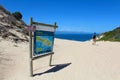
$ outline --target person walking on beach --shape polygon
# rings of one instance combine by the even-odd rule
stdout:
[[[97,37],[95,31],[92,38],[93,39],[93,43],[91,44],[95,45],[96,43],[96,39]]]

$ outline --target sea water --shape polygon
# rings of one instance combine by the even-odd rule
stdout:
[[[83,41],[90,41],[88,40],[92,39],[93,33],[89,33],[75,32],[56,32],[55,34],[55,38],[63,39],[72,40],[85,42]]]

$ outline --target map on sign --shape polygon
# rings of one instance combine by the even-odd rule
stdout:
[[[42,31],[37,31],[39,30],[35,31],[34,36],[35,34],[34,41],[34,53],[35,55],[39,54],[43,54],[49,52],[51,52],[53,48],[54,34],[54,32]]]

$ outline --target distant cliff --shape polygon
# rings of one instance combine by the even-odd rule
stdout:
[[[103,36],[98,40],[111,41],[120,41],[120,26],[115,29],[111,31],[107,32],[106,32],[100,35]]]
[[[13,15],[2,6],[0,4],[0,37],[3,39],[7,39],[17,42],[24,41],[28,41],[28,33],[26,27],[27,29],[27,26],[24,22],[24,21],[16,19]]]

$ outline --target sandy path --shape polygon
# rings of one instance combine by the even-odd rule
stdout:
[[[29,46],[27,43],[17,44],[17,47],[15,47],[15,44],[10,45],[11,43],[8,44],[11,46],[5,47],[8,49],[3,52],[9,53],[7,54],[10,55],[10,61],[7,61],[7,65],[6,70],[4,73],[6,73],[4,80],[120,80],[120,57],[119,59],[120,54],[119,49],[120,51],[120,43],[116,42],[98,42],[96,46],[94,46],[90,43],[92,42],[80,42],[64,40],[56,39],[55,41],[54,50],[55,54],[53,56],[52,64],[55,65],[51,67],[47,66],[49,65],[49,57],[50,56],[39,59],[38,59],[33,62],[34,64],[34,74],[36,74],[36,76],[32,77],[29,76],[29,55],[28,51]],[[5,44],[1,46],[8,45],[4,43],[1,44]],[[9,66],[10,68],[7,67]]]

